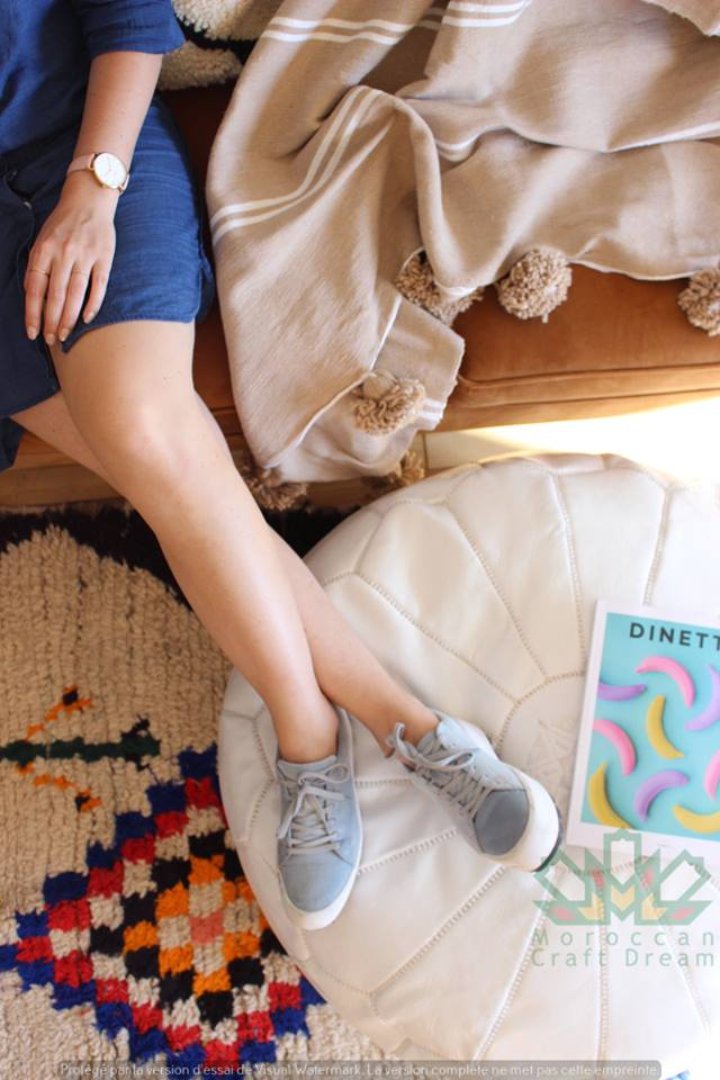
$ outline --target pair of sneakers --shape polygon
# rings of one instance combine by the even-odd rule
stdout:
[[[563,834],[557,807],[545,788],[534,779],[500,761],[482,731],[437,711],[438,725],[415,745],[406,740],[404,724],[397,724],[387,741],[417,786],[443,804],[474,851],[503,864],[533,872],[545,867],[555,855]],[[279,872],[286,908],[293,922],[307,931],[328,926],[341,911],[351,891],[358,870],[362,844],[362,826],[354,782],[351,722],[345,709],[335,705],[339,720],[337,752],[317,762],[300,764],[277,760],[277,773],[281,791],[281,819],[277,834]]]

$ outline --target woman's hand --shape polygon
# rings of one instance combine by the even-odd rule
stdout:
[[[89,292],[83,312],[83,319],[87,324],[95,317],[104,299],[115,248],[114,214],[119,194],[115,191],[100,187],[90,173],[72,173],[66,180],[59,202],[44,224],[30,252],[24,283],[26,298],[25,320],[28,337],[34,341],[43,325],[43,335],[48,345],[65,340],[77,321],[88,287]]]
[[[25,326],[29,337],[34,340],[42,328],[47,344],[65,340],[77,322],[86,293],[89,289],[83,312],[84,322],[90,322],[96,315],[104,299],[115,249],[114,213],[120,193],[100,186],[88,170],[79,170],[66,177],[59,202],[43,226],[30,253],[24,284],[26,296]],[[98,148],[113,153],[130,167],[138,135],[146,116],[158,78],[162,58],[161,54],[119,50],[99,53],[92,61],[82,120],[72,158],[93,154]],[[91,3],[83,5],[89,9],[100,5]]]

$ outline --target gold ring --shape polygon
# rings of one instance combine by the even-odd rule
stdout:
[[[29,267],[28,270],[31,271],[38,272],[47,276],[51,276],[50,271],[44,270],[40,268],[36,267]]]

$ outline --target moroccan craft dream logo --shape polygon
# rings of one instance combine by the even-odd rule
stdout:
[[[683,851],[675,856],[666,867],[661,866],[660,851],[646,857],[641,854],[641,838],[635,833],[622,829],[605,836],[602,860],[585,849],[583,866],[579,866],[564,851],[558,854],[552,865],[563,865],[568,872],[563,879],[564,890],[550,880],[550,868],[535,875],[549,895],[548,899],[534,901],[552,923],[563,928],[557,941],[552,941],[547,926],[533,932],[531,963],[536,967],[604,966],[608,961],[608,951],[623,946],[621,959],[627,967],[683,967],[714,968],[718,957],[714,931],[706,929],[694,939],[687,929],[713,901],[693,899],[711,876],[702,859]],[[634,922],[637,928],[623,933],[608,928],[613,919]],[[623,848],[621,860],[612,848],[619,843],[632,845],[632,856]],[[613,873],[613,860],[620,869]]]
[[[648,856],[642,856],[641,838],[631,830],[620,829],[605,836],[602,860],[586,848],[584,852],[584,866],[580,866],[562,850],[549,867],[536,875],[551,899],[533,901],[554,924],[567,926],[608,925],[614,917],[621,920],[632,919],[638,925],[687,925],[695,921],[712,901],[692,899],[711,877],[702,859],[683,850],[663,869],[659,850]],[[583,895],[579,898],[572,898],[550,880],[550,874],[562,864],[574,880],[582,883]],[[615,856],[614,862],[623,864],[618,873],[613,873],[613,847],[621,842],[632,846],[632,855]]]

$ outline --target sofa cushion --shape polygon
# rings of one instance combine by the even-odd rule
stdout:
[[[720,392],[720,337],[711,337],[690,325],[676,302],[683,282],[647,282],[576,266],[567,300],[551,314],[546,324],[539,319],[520,321],[502,309],[493,288],[486,290],[483,301],[458,317],[453,326],[467,341],[460,379],[451,399],[450,426],[457,428],[503,423],[602,415],[714,395]]]

